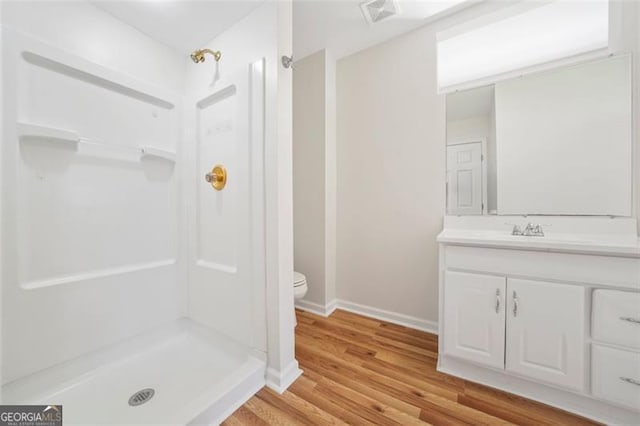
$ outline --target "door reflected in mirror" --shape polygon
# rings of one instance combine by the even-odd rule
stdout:
[[[446,98],[447,136],[447,214],[456,215],[469,215],[496,214],[496,183],[495,146],[495,115],[494,86],[489,86],[450,94]]]

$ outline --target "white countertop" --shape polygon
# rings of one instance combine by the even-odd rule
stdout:
[[[640,239],[636,236],[609,235],[605,234],[547,233],[542,237],[520,236],[512,236],[508,230],[456,229],[446,228],[436,237],[439,243],[490,247],[523,249],[579,253],[608,255],[640,258]]]

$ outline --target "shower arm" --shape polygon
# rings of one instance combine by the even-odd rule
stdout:
[[[205,59],[205,54],[207,53],[211,54],[214,58],[217,63],[220,60],[221,56],[221,52],[219,51],[214,51],[210,49],[206,48],[207,49],[200,49],[195,51],[191,54],[191,58],[195,63],[199,63],[204,61]]]
[[[208,53],[212,55],[216,61],[216,62],[220,60],[221,56],[221,52],[219,51],[214,51],[210,49],[203,49],[202,48],[201,53]]]

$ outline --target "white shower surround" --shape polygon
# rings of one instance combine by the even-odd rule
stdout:
[[[229,69],[244,67],[247,77],[264,84],[263,99],[257,98],[251,114],[259,114],[261,102],[265,107],[264,152],[252,162],[252,184],[265,189],[254,194],[259,208],[254,209],[252,246],[257,254],[249,268],[257,272],[240,294],[251,299],[244,309],[237,309],[236,321],[222,323],[233,305],[244,301],[237,295],[212,292],[192,286],[188,266],[194,259],[188,255],[195,239],[186,235],[192,215],[184,208],[192,194],[189,187],[200,174],[183,165],[186,158],[194,158],[183,148],[190,145],[188,102],[207,86],[212,62],[197,66],[128,26],[85,3],[3,5],[3,45],[14,49],[18,44],[40,54],[15,55],[13,60],[27,71],[58,76],[75,72],[76,81],[91,79],[91,89],[111,93],[126,92],[126,103],[152,105],[151,120],[172,115],[167,128],[157,128],[156,139],[144,141],[150,123],[140,119],[137,137],[122,138],[127,125],[106,127],[91,135],[91,114],[72,127],[14,116],[16,108],[5,101],[3,119],[67,129],[93,143],[125,138],[130,148],[107,152],[128,168],[150,167],[155,179],[165,180],[153,202],[139,204],[141,216],[156,220],[148,224],[145,241],[134,238],[136,227],[127,230],[131,244],[111,248],[107,264],[93,264],[83,270],[81,261],[65,265],[63,256],[36,270],[40,275],[32,277],[31,265],[23,264],[21,275],[14,266],[16,249],[7,251],[4,242],[16,236],[3,209],[3,264],[3,292],[6,298],[7,276],[12,276],[24,287],[15,294],[37,294],[58,295],[59,304],[50,311],[65,309],[65,303],[91,298],[96,302],[73,318],[63,317],[57,327],[41,314],[42,323],[31,330],[74,330],[74,334],[50,333],[50,344],[69,337],[57,352],[33,351],[26,359],[4,358],[3,383],[37,371],[54,372],[46,368],[81,356],[106,365],[119,359],[107,357],[104,346],[127,340],[143,342],[153,332],[187,315],[241,341],[250,364],[237,369],[239,375],[245,374],[242,390],[204,414],[218,420],[265,383],[267,332],[269,336],[269,385],[281,391],[300,373],[293,355],[293,324],[287,310],[294,307],[290,276],[292,252],[290,225],[290,163],[290,99],[287,118],[287,80],[290,87],[290,78],[276,64],[277,53],[291,50],[290,23],[290,3],[267,3],[210,43],[227,53],[222,61]],[[8,305],[18,314],[21,306],[5,298],[2,313],[5,335],[17,345],[24,336],[24,322],[6,322]],[[54,167],[56,158],[32,154],[39,167]],[[168,355],[162,369],[189,368],[175,361],[181,357]],[[10,156],[28,152],[30,143],[21,143],[8,150]],[[80,260],[83,254],[89,235],[83,235],[75,247]],[[84,154],[95,155],[96,146],[80,143],[76,149]],[[30,246],[21,246],[22,254],[32,254],[39,235],[34,235]],[[168,202],[169,217],[151,214]],[[157,158],[140,160],[140,145]],[[121,106],[113,109],[127,120],[132,112]],[[3,185],[11,185],[12,169],[3,172]],[[11,125],[2,138],[18,140]],[[122,207],[123,215],[115,223],[137,213]],[[183,114],[184,81],[188,82],[186,110]],[[172,153],[177,152],[175,169],[169,174]],[[267,64],[262,76],[256,74],[256,64]],[[215,350],[217,338],[208,335],[208,344]],[[197,302],[203,300],[211,300],[210,311]],[[123,191],[131,190],[119,175],[111,178],[120,179]],[[15,201],[8,197],[1,204],[5,208]],[[132,263],[124,261],[134,254],[141,257]],[[91,327],[85,322],[87,314],[95,319]],[[267,316],[266,299],[274,303]],[[55,253],[55,243],[42,254]],[[14,30],[30,33],[27,37],[16,35]],[[43,300],[32,312],[47,306]],[[93,260],[105,261],[104,256],[94,256]],[[64,108],[51,110],[64,115]],[[112,217],[103,214],[106,225]],[[214,316],[217,307],[224,316]],[[54,83],[39,90],[58,87]],[[17,229],[30,232],[29,225]],[[101,130],[111,137],[103,140]],[[43,176],[36,174],[31,178],[43,180]],[[47,260],[44,255],[32,262]],[[152,239],[164,235],[164,240]],[[64,220],[55,215],[51,219]]]
[[[165,161],[144,162],[134,151],[141,143],[175,151],[179,134],[180,102],[178,97],[127,78],[11,30],[4,29],[6,122],[25,123],[71,130],[91,140],[101,140],[103,145],[77,143],[51,138],[17,137],[16,126],[6,126],[4,133],[6,159],[15,158],[4,165],[5,185],[17,190],[4,212],[9,231],[5,236],[4,317],[11,320],[4,327],[3,381],[11,381],[147,330],[185,315],[180,267],[183,261],[178,244],[178,208],[180,204],[177,180],[180,165]],[[40,333],[44,329],[63,330],[64,338],[55,333]],[[152,295],[154,303],[144,306]]]

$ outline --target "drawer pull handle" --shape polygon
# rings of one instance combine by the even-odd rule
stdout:
[[[513,309],[512,309],[514,318],[515,317],[517,317],[518,309],[518,300],[516,292],[517,291],[513,291]]]
[[[498,289],[496,289],[496,294],[495,311],[497,313],[499,313],[500,307],[500,290]]]
[[[638,386],[640,386],[640,381],[631,378],[625,377],[619,377],[620,380],[624,382],[632,384]]]
[[[635,318],[631,317],[620,317],[619,319],[624,321],[633,323],[638,324],[640,324],[640,319]]]

